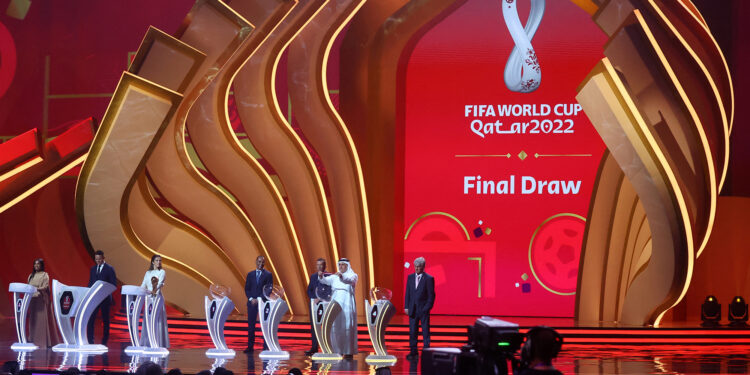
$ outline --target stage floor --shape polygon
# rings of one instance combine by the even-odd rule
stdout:
[[[560,328],[567,341],[554,365],[566,374],[632,374],[665,373],[695,374],[750,373],[750,345],[745,330],[727,329],[702,330],[689,327],[675,327],[665,330],[636,330],[635,338],[630,330],[598,329],[598,335],[593,336],[575,331],[574,327]],[[305,374],[374,374],[375,368],[365,363],[365,358],[372,350],[365,335],[360,331],[359,347],[360,353],[351,360],[345,360],[333,365],[317,365],[303,354],[309,347],[309,334],[303,333],[304,321],[295,322],[301,327],[289,331],[281,341],[282,347],[290,352],[291,359],[283,361],[265,361],[258,358],[260,342],[256,343],[256,351],[251,355],[240,352],[245,346],[246,338],[240,335],[228,335],[227,340],[229,347],[239,351],[233,359],[217,360],[205,356],[205,351],[212,345],[208,335],[197,333],[181,333],[177,325],[173,328],[170,321],[170,355],[164,358],[132,357],[122,351],[129,344],[126,331],[112,328],[108,354],[84,356],[58,353],[42,349],[26,354],[17,353],[8,349],[16,337],[12,319],[0,319],[0,361],[19,360],[23,367],[36,372],[55,372],[74,366],[89,372],[104,370],[121,373],[134,371],[138,364],[151,359],[166,369],[179,368],[187,375],[222,365],[238,374],[287,374],[292,367],[300,368]],[[408,361],[405,357],[408,352],[408,345],[402,337],[388,343],[389,352],[397,357],[398,361],[391,369],[392,374],[420,374],[420,360]],[[688,337],[688,343],[678,344],[657,340],[665,331],[670,340]],[[457,338],[432,345],[456,347],[462,345]],[[447,320],[440,319],[440,329],[448,329]],[[458,318],[454,327],[470,323]],[[576,338],[587,337],[582,344],[576,342]],[[606,338],[608,343],[604,344],[593,342]],[[689,344],[698,340],[699,344]]]

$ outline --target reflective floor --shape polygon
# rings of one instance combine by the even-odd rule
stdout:
[[[252,355],[242,354],[246,338],[234,336],[228,338],[228,345],[238,351],[235,357],[223,360],[208,358],[205,354],[206,349],[212,346],[208,335],[171,333],[170,355],[163,358],[131,357],[122,350],[128,345],[126,333],[120,330],[112,330],[108,354],[83,356],[73,354],[63,354],[41,349],[26,354],[13,352],[9,347],[15,339],[15,330],[11,319],[0,319],[0,361],[19,360],[24,368],[37,372],[59,371],[72,366],[91,372],[103,369],[113,372],[132,372],[142,362],[152,360],[166,369],[179,368],[187,375],[222,365],[238,374],[287,374],[292,367],[300,368],[304,374],[374,374],[376,368],[365,363],[365,358],[373,349],[360,339],[360,353],[352,359],[333,364],[316,364],[303,354],[309,347],[308,337],[281,340],[282,347],[290,352],[291,359],[282,361],[266,361],[259,359],[260,343],[256,343],[256,351]],[[671,344],[649,345],[591,345],[566,344],[555,364],[564,374],[707,374],[746,373],[750,372],[750,345],[677,345]],[[407,346],[405,342],[389,343],[388,349],[399,361],[390,368],[392,374],[420,374],[420,361],[406,361]],[[700,332],[692,332],[693,337]]]
[[[171,349],[169,356],[162,358],[132,357],[113,347],[108,354],[87,356],[69,355],[40,350],[27,354],[16,354],[5,347],[0,355],[2,361],[18,359],[24,368],[35,370],[58,371],[74,366],[87,371],[107,370],[113,372],[133,372],[139,363],[150,359],[166,369],[179,368],[186,374],[194,374],[201,370],[223,366],[237,373],[258,374],[287,374],[292,367],[300,368],[304,374],[375,374],[375,368],[365,363],[365,353],[358,354],[354,359],[333,364],[316,364],[304,356],[303,350],[290,350],[291,359],[283,361],[263,361],[258,358],[258,351],[253,356],[239,353],[233,358],[224,360],[206,358],[204,349]],[[587,347],[566,347],[554,365],[565,374],[709,374],[747,373],[750,368],[750,346],[587,346]],[[419,374],[419,361],[409,361],[405,359],[405,352],[397,352],[398,361],[391,369],[392,374]]]

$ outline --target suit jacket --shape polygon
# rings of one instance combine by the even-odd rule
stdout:
[[[272,285],[273,281],[271,273],[264,269],[261,271],[261,275],[258,281],[256,281],[256,274],[257,270],[250,271],[247,275],[246,279],[245,288],[246,298],[254,298],[261,297],[265,301],[266,299],[263,294],[263,288],[267,285]]]
[[[408,311],[410,317],[418,317],[428,314],[433,307],[435,298],[434,283],[434,278],[430,275],[424,272],[423,273],[418,287],[415,288],[416,274],[410,274],[407,279],[405,298],[405,307]]]
[[[114,268],[105,262],[103,265],[101,272],[97,272],[98,265],[95,264],[90,270],[90,277],[88,287],[91,287],[96,281],[101,280],[112,284],[117,286],[116,275]],[[111,294],[109,298],[104,300],[103,302],[112,302],[113,298]]]
[[[318,285],[323,285],[324,288],[328,288],[330,291],[330,286],[320,283],[318,277],[318,273],[316,272],[310,276],[310,280],[307,289],[307,293],[309,298],[313,299],[317,298],[316,291]],[[324,273],[325,276],[330,275],[329,273]]]

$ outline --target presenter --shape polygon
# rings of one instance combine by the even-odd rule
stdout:
[[[338,273],[318,279],[323,284],[330,285],[333,291],[332,300],[337,302],[341,306],[342,311],[336,319],[333,324],[331,335],[331,339],[334,352],[343,355],[345,359],[350,359],[358,352],[357,341],[357,318],[354,292],[358,278],[358,276],[351,268],[350,261],[346,258],[341,258],[338,263]]]
[[[245,292],[248,299],[247,305],[248,323],[248,347],[242,352],[249,353],[254,352],[255,332],[255,328],[258,312],[258,303],[257,298],[260,297],[265,301],[265,297],[263,294],[263,290],[266,285],[272,285],[273,281],[271,273],[264,269],[265,263],[265,257],[261,255],[256,258],[256,270],[251,271],[247,274],[245,286]],[[268,349],[264,340],[263,345],[264,350]]]
[[[417,342],[418,326],[420,322],[423,336],[423,348],[429,348],[430,344],[429,322],[430,318],[430,312],[435,302],[434,279],[431,275],[424,272],[425,264],[425,258],[419,257],[413,261],[415,273],[408,276],[406,285],[405,300],[405,313],[409,316],[410,346],[410,352],[407,356],[407,359],[414,359],[418,358]]]
[[[325,272],[326,268],[326,260],[322,258],[319,258],[316,263],[316,273],[311,275],[307,290],[307,294],[309,298],[317,303],[317,299],[316,290],[321,283],[318,280],[330,275]],[[312,345],[310,350],[305,352],[306,356],[310,356],[317,352],[318,352],[319,346],[314,329],[314,322],[315,316],[312,310],[312,303],[310,306],[311,333]],[[330,289],[326,284],[324,287]]]
[[[165,271],[162,267],[162,258],[156,254],[152,256],[149,268],[145,274],[142,282],[141,287],[149,291],[152,296],[161,296],[163,287],[165,282]],[[166,311],[162,303],[161,319],[155,323],[154,330],[159,347],[169,348],[169,338]],[[149,346],[148,335],[141,335],[140,345],[145,347]]]
[[[94,345],[94,327],[97,314],[101,311],[101,315],[103,323],[102,345],[106,346],[109,337],[110,325],[110,308],[113,303],[113,297],[109,294],[93,312],[88,323],[87,334],[88,342]],[[96,281],[101,280],[117,286],[116,275],[113,267],[106,263],[103,250],[96,250],[94,254],[95,265],[90,269],[90,277],[88,287],[91,287]]]
[[[32,273],[28,276],[28,284],[37,288],[37,292],[33,293],[29,306],[28,314],[29,318],[29,330],[31,342],[42,348],[50,347],[59,341],[55,327],[51,325],[52,321],[49,317],[50,315],[50,299],[49,276],[45,271],[44,261],[41,257],[34,261]]]

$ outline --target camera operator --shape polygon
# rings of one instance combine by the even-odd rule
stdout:
[[[518,367],[514,366],[514,375],[561,375],[563,374],[552,365],[552,359],[556,358],[561,349],[563,340],[559,333],[550,327],[542,326],[532,327],[527,333],[525,341],[521,349],[521,361]]]

